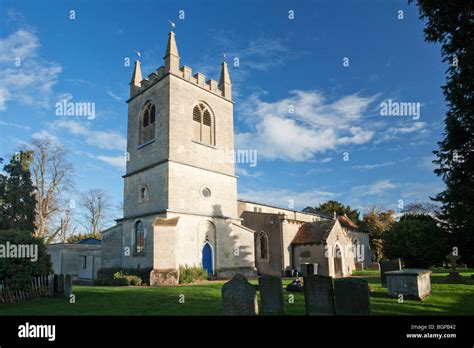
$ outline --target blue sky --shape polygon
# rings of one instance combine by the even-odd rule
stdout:
[[[74,180],[78,191],[102,187],[118,205],[123,193],[123,157],[126,141],[127,100],[132,67],[124,66],[124,58],[135,59],[134,50],[141,51],[142,70],[145,76],[161,66],[169,28],[168,19],[176,23],[175,30],[181,63],[205,74],[207,78],[218,79],[222,53],[226,51],[234,91],[236,148],[258,150],[258,166],[242,164],[237,167],[239,197],[284,206],[293,199],[296,210],[331,199],[336,199],[363,211],[372,204],[395,209],[400,198],[406,203],[427,200],[443,188],[442,181],[433,174],[432,153],[441,138],[445,108],[441,87],[446,67],[441,63],[439,47],[423,41],[423,24],[418,18],[418,9],[404,1],[271,1],[232,1],[16,1],[4,0],[0,6],[0,147],[0,157],[8,158],[23,144],[35,137],[51,137],[69,148],[69,158],[77,170]],[[59,117],[55,115],[55,103],[62,98],[95,103],[96,117],[92,120],[82,117]],[[380,114],[380,103],[387,101],[421,103],[420,117],[402,116],[387,117]],[[21,67],[15,67],[15,57],[22,57]],[[75,20],[68,19],[70,9],[76,12]],[[343,66],[343,58],[349,58],[349,67]],[[184,10],[185,19],[179,19],[179,10]],[[290,10],[294,10],[294,19],[287,18]],[[235,58],[240,59],[238,68],[232,64]],[[403,11],[403,19],[397,19],[399,10]],[[344,153],[349,154],[349,160],[344,162]],[[295,109],[293,113],[287,112],[290,105]]]

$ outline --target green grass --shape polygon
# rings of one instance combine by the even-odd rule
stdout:
[[[116,287],[94,286],[74,286],[74,293],[76,297],[76,304],[70,304],[65,298],[45,298],[27,301],[17,304],[0,305],[0,315],[222,315],[221,294],[222,281],[216,281],[199,284],[164,287]],[[403,303],[398,303],[397,299],[386,298],[387,288],[381,288],[378,272],[365,271],[360,274],[371,284],[372,290],[371,298],[372,312],[376,315],[474,315],[474,280],[469,277],[474,271],[469,269],[461,271],[468,283],[458,285],[442,283],[447,275],[447,270],[433,272],[431,278],[433,294],[422,302],[407,300]],[[286,314],[293,315],[304,315],[304,296],[300,294],[294,294],[294,303],[288,303],[290,293],[284,292]],[[184,303],[179,303],[180,295],[184,295]],[[288,284],[289,279],[284,279],[284,285]],[[256,279],[250,282],[256,284]]]

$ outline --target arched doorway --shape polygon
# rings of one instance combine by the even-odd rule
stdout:
[[[343,277],[342,255],[341,251],[338,245],[337,244],[334,250],[333,261],[334,259],[334,273],[335,277]]]
[[[203,245],[202,252],[202,267],[207,270],[209,276],[213,275],[214,274],[213,263],[213,253],[211,245],[207,242]]]

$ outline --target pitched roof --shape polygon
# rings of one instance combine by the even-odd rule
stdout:
[[[300,227],[293,240],[291,244],[307,244],[320,243],[325,242],[331,231],[335,223],[335,220],[321,220],[323,221],[318,221],[304,224]]]
[[[343,215],[338,217],[340,223],[343,228],[352,229],[357,229],[358,227],[353,221],[348,218],[346,214]]]
[[[101,245],[102,243],[102,241],[98,239],[94,238],[87,238],[75,242],[74,244],[80,244],[97,245]]]

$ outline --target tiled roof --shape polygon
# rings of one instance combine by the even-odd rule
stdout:
[[[335,220],[324,220],[308,223],[303,224],[298,231],[293,240],[291,244],[305,244],[320,243],[325,242],[331,231],[335,223]]]
[[[353,221],[348,218],[346,214],[342,215],[344,216],[338,216],[339,221],[342,227],[348,229],[357,229],[358,227]]]

